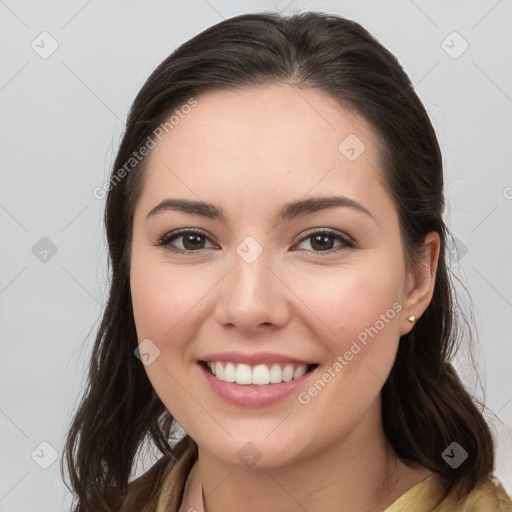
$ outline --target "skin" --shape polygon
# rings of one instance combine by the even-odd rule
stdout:
[[[197,442],[206,509],[210,512],[249,511],[273,510],[358,511],[382,511],[407,490],[430,474],[424,467],[404,465],[395,455],[383,435],[380,408],[380,391],[392,367],[400,336],[412,330],[409,315],[421,316],[432,298],[440,241],[436,232],[426,235],[423,261],[413,272],[406,270],[396,208],[381,179],[376,135],[364,120],[322,92],[282,84],[234,91],[210,92],[197,97],[198,105],[154,147],[150,155],[141,195],[135,208],[130,279],[138,342],[148,338],[160,349],[160,356],[145,368],[154,389],[180,425]],[[307,405],[300,404],[295,394],[275,405],[256,409],[238,407],[224,402],[206,385],[196,360],[214,352],[232,350],[251,353],[269,351],[296,357],[319,364],[318,374],[325,372],[363,330],[371,326],[397,301],[403,308]],[[275,215],[289,201],[328,195],[345,195],[364,206],[372,217],[349,207],[330,208],[277,223]],[[225,222],[170,210],[145,218],[164,198],[203,200],[223,208]],[[178,228],[198,228],[208,233],[202,248],[184,256],[155,245],[160,237]],[[337,251],[325,255],[310,239],[300,242],[301,235],[313,228],[331,228],[357,242],[352,249],[329,237]],[[264,249],[261,255],[250,265],[236,253],[236,247],[249,235]],[[365,143],[365,149],[355,161],[349,161],[337,146],[351,133]],[[248,469],[236,453],[250,441],[258,448],[262,459]],[[183,250],[184,237],[174,240],[174,246]]]

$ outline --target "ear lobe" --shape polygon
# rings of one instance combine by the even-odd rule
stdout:
[[[434,290],[438,262],[440,251],[440,238],[438,232],[430,232],[425,237],[422,256],[415,269],[414,273],[409,276],[407,294],[404,303],[404,307],[402,311],[401,328],[401,335],[406,334],[412,330],[413,325],[408,319],[412,314],[417,319],[421,316],[428,306],[432,298]]]

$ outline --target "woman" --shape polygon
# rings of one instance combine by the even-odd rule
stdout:
[[[500,483],[493,479],[494,447],[489,428],[449,362],[456,343],[455,310],[446,258],[442,161],[439,146],[429,118],[397,60],[358,24],[332,15],[305,13],[289,17],[272,14],[243,15],[220,23],[183,44],[153,72],[134,101],[109,183],[105,219],[112,269],[110,296],[93,352],[87,389],[69,432],[66,459],[79,511],[337,511],[465,511],[512,510],[512,503]],[[129,483],[134,462],[145,440],[152,440],[163,456],[142,476]],[[178,425],[187,433],[179,440]]]

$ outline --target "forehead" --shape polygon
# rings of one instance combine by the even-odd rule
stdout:
[[[310,190],[316,193],[342,192],[354,197],[383,193],[378,161],[377,136],[367,122],[355,112],[345,107],[325,92],[314,89],[302,89],[283,84],[237,90],[213,91],[198,96],[196,107],[187,110],[149,154],[141,201],[148,208],[164,195],[198,196],[220,201],[230,195],[258,200],[259,194],[281,196],[286,193],[287,199],[302,196]]]

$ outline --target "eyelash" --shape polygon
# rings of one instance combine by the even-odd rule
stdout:
[[[187,234],[201,235],[208,239],[209,238],[206,232],[198,229],[183,228],[166,234],[159,239],[155,245],[163,247],[173,253],[188,255],[196,254],[205,249],[200,249],[196,251],[188,250],[182,250],[171,246],[171,242]],[[307,251],[317,254],[331,254],[345,248],[355,248],[355,243],[337,231],[330,228],[324,228],[322,229],[313,229],[307,232],[301,238],[298,242],[298,245],[315,235],[327,235],[342,243],[340,246],[323,251]]]

